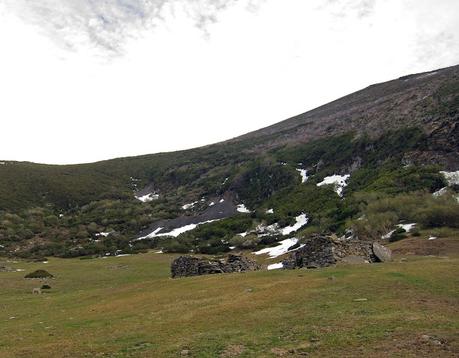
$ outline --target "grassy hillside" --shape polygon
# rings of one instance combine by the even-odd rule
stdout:
[[[459,251],[457,236],[431,241],[426,240],[427,231],[419,237],[412,237],[408,246],[395,243],[392,247],[398,255],[393,263],[384,264],[341,266],[315,270],[271,271],[207,276],[172,280],[169,276],[169,264],[174,256],[149,253],[125,257],[88,260],[72,259],[51,259],[49,263],[11,262],[5,264],[26,270],[22,272],[0,272],[2,287],[0,295],[0,357],[175,357],[179,356],[212,357],[341,357],[369,356],[378,357],[456,357],[459,353],[458,287]],[[32,288],[41,286],[41,281],[22,279],[26,273],[39,268],[50,271],[57,278],[47,281],[53,288],[42,295],[31,295]],[[449,256],[432,257],[406,256],[408,252],[424,248],[424,254],[434,253]]]
[[[50,255],[66,257],[113,254],[120,250],[125,253],[156,247],[173,252],[188,252],[215,253],[228,251],[230,246],[241,244],[233,239],[236,234],[252,229],[258,225],[278,223],[282,226],[290,224],[299,213],[306,213],[310,219],[308,229],[303,236],[316,232],[334,232],[340,235],[362,216],[369,200],[406,194],[421,198],[420,209],[426,203],[439,205],[447,218],[444,225],[454,227],[459,223],[459,218],[448,212],[455,212],[458,205],[454,200],[430,200],[431,194],[447,185],[438,165],[413,165],[406,161],[407,154],[426,148],[427,136],[418,128],[405,128],[375,139],[350,133],[318,140],[306,144],[284,146],[256,156],[242,156],[235,152],[226,156],[219,152],[203,148],[192,152],[181,152],[181,162],[173,162],[162,158],[172,154],[157,155],[158,168],[152,169],[146,164],[152,158],[119,159],[119,166],[113,161],[99,163],[98,171],[86,172],[104,176],[121,184],[123,176],[112,173],[124,171],[123,165],[140,168],[135,177],[125,176],[127,190],[120,196],[98,197],[95,191],[87,195],[94,196],[90,203],[63,208],[51,205],[37,205],[16,211],[6,210],[0,212],[0,251],[18,256],[46,256]],[[212,200],[217,201],[227,194],[237,203],[243,202],[253,211],[240,220],[230,218],[216,223],[209,224],[180,236],[176,239],[133,241],[153,223],[163,220],[196,215],[206,209]],[[434,224],[414,212],[401,216],[394,207],[390,219],[383,219],[372,231],[388,230],[400,220],[415,220],[429,227]],[[335,193],[332,186],[317,186],[325,177],[334,174],[351,174],[342,199]],[[159,200],[143,203],[134,198],[136,188],[151,182],[152,177],[160,195]],[[181,205],[196,201],[201,203],[191,210],[184,211]],[[302,183],[298,168],[308,171],[308,182]],[[85,182],[85,178],[78,182],[78,177],[70,176],[66,180],[76,180],[75,187]],[[60,189],[59,174],[49,177],[56,181],[56,190]],[[244,242],[250,246],[262,244],[259,239],[252,243]],[[106,238],[98,236],[100,232],[112,234]],[[66,167],[51,167],[52,170],[61,171]],[[266,214],[266,209],[273,209],[274,214]],[[454,194],[455,188],[450,188],[450,194]],[[369,236],[368,230],[360,233]],[[78,171],[86,168],[77,166]],[[434,214],[431,209],[429,218]],[[6,168],[15,166],[7,164]]]
[[[459,169],[459,101],[459,65],[430,73],[410,76],[370,87],[284,122],[229,141],[191,150],[117,159],[81,165],[46,165],[23,162],[0,162],[0,254],[27,257],[54,256],[69,257],[136,252],[154,247],[174,252],[220,253],[242,243],[234,235],[262,224],[290,225],[301,212],[309,216],[309,228],[300,234],[302,239],[315,232],[341,234],[348,228],[359,229],[364,238],[374,239],[376,234],[401,220],[422,221],[426,229],[443,220],[445,227],[456,227],[457,217],[452,214],[458,208],[455,200],[431,201],[428,196],[447,185],[440,170],[454,171]],[[157,228],[158,224],[174,218],[180,222],[203,215],[213,202],[218,202],[224,198],[232,203],[234,213],[237,204],[244,204],[252,211],[242,220],[231,218],[207,225],[174,239],[133,241]],[[412,194],[413,200],[423,196],[432,207],[441,207],[442,218],[434,218],[434,211],[422,205],[428,217],[412,212],[403,216],[395,206],[379,224],[374,218],[366,218],[376,228],[360,230],[356,220],[364,215],[369,200]],[[329,186],[318,186],[327,176],[350,175],[342,198]],[[160,197],[150,202],[141,202],[134,197],[155,193]],[[244,243],[250,247],[272,243],[256,239]],[[459,188],[453,185],[446,194],[450,199],[457,195]],[[298,171],[307,172],[308,180],[304,184]],[[181,207],[190,203],[198,203],[187,211]],[[268,209],[274,209],[273,215],[265,215]]]

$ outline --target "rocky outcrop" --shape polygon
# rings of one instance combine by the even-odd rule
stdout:
[[[260,266],[254,261],[246,257],[239,255],[230,254],[226,259],[213,259],[201,258],[190,256],[181,256],[174,260],[171,265],[171,274],[172,278],[193,276],[213,274],[240,272],[260,270]]]
[[[331,266],[339,262],[356,263],[384,262],[390,260],[390,250],[382,245],[369,242],[362,241],[352,236],[339,238],[317,235],[304,242],[303,246],[290,254],[289,258],[282,262],[284,268],[288,269],[303,268],[315,268]]]

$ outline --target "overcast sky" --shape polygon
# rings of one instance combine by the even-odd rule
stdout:
[[[23,160],[48,163],[74,163],[189,148],[228,139],[271,124],[303,112],[374,83],[392,79],[406,74],[431,70],[459,63],[459,0],[112,0],[0,0],[0,160]]]

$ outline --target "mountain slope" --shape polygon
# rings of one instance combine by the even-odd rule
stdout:
[[[459,65],[449,68],[416,75],[406,76],[396,80],[372,86],[300,115],[263,129],[242,136],[226,142],[191,150],[117,159],[97,163],[78,165],[54,166],[29,163],[8,162],[0,167],[0,209],[13,209],[51,203],[60,207],[66,207],[84,204],[94,199],[111,198],[125,198],[133,187],[129,177],[140,179],[140,184],[145,186],[156,179],[158,172],[169,172],[169,177],[159,181],[161,186],[180,185],[186,180],[177,178],[184,171],[188,171],[190,164],[201,163],[198,173],[193,173],[188,182],[197,179],[202,173],[210,171],[222,163],[240,164],[246,158],[239,158],[239,153],[243,152],[251,158],[250,153],[258,154],[269,149],[309,142],[323,138],[351,132],[357,135],[366,134],[376,138],[386,131],[407,127],[420,127],[427,136],[428,140],[422,152],[414,153],[411,159],[424,163],[437,163],[451,170],[459,167],[458,151],[459,145]]]
[[[389,130],[394,130],[405,127],[422,127],[427,134],[432,136],[432,140],[440,142],[444,145],[444,152],[457,150],[459,146],[459,130],[457,123],[459,116],[459,65],[439,70],[402,77],[396,80],[374,85],[339,99],[313,110],[235,139],[237,141],[271,136],[275,135],[275,139],[271,141],[270,146],[276,146],[282,143],[303,143],[326,136],[337,135],[351,131],[378,136]],[[457,157],[449,156],[453,163],[457,166]]]
[[[279,230],[268,236],[254,228],[276,225],[283,227],[294,224],[298,215],[306,212],[309,222],[303,236],[315,232],[342,233],[350,227],[373,239],[400,220],[416,219],[430,224],[432,217],[414,210],[408,212],[394,207],[402,202],[428,211],[437,204],[436,212],[455,210],[454,185],[442,192],[450,193],[441,201],[431,202],[431,194],[447,186],[447,181],[441,170],[454,171],[459,169],[459,65],[445,69],[406,77],[372,86],[313,110],[266,128],[224,142],[190,150],[117,159],[81,165],[46,165],[23,162],[0,162],[0,248],[9,253],[43,255],[76,256],[86,254],[125,252],[153,247],[182,252],[194,251],[212,253],[227,251],[231,245],[248,248],[272,244],[281,239]],[[390,201],[392,208],[385,218],[364,228],[355,220],[371,210],[370,202],[384,198]],[[441,226],[455,226],[456,216],[445,214]],[[239,239],[236,234],[244,231],[252,233],[245,240]],[[184,225],[191,229],[183,232]]]

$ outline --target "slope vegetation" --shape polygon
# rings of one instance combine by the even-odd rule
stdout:
[[[0,162],[0,250],[6,254],[33,256],[53,255],[66,257],[134,252],[154,247],[171,252],[186,252],[217,253],[229,251],[231,247],[252,248],[274,244],[283,238],[279,231],[261,238],[266,227],[293,225],[300,214],[307,214],[308,226],[295,234],[301,238],[317,232],[342,234],[351,228],[370,239],[376,239],[401,221],[415,220],[426,228],[443,227],[455,228],[458,224],[456,199],[458,184],[440,171],[453,173],[459,169],[459,66],[431,72],[408,76],[392,81],[372,86],[306,113],[261,130],[221,143],[185,151],[116,159],[89,164],[57,166],[20,162]],[[392,204],[383,217],[375,214],[370,205],[373,201]],[[406,200],[417,203],[418,210],[400,210]],[[440,191],[439,200],[432,202],[432,194]],[[441,215],[434,217],[434,206]]]

